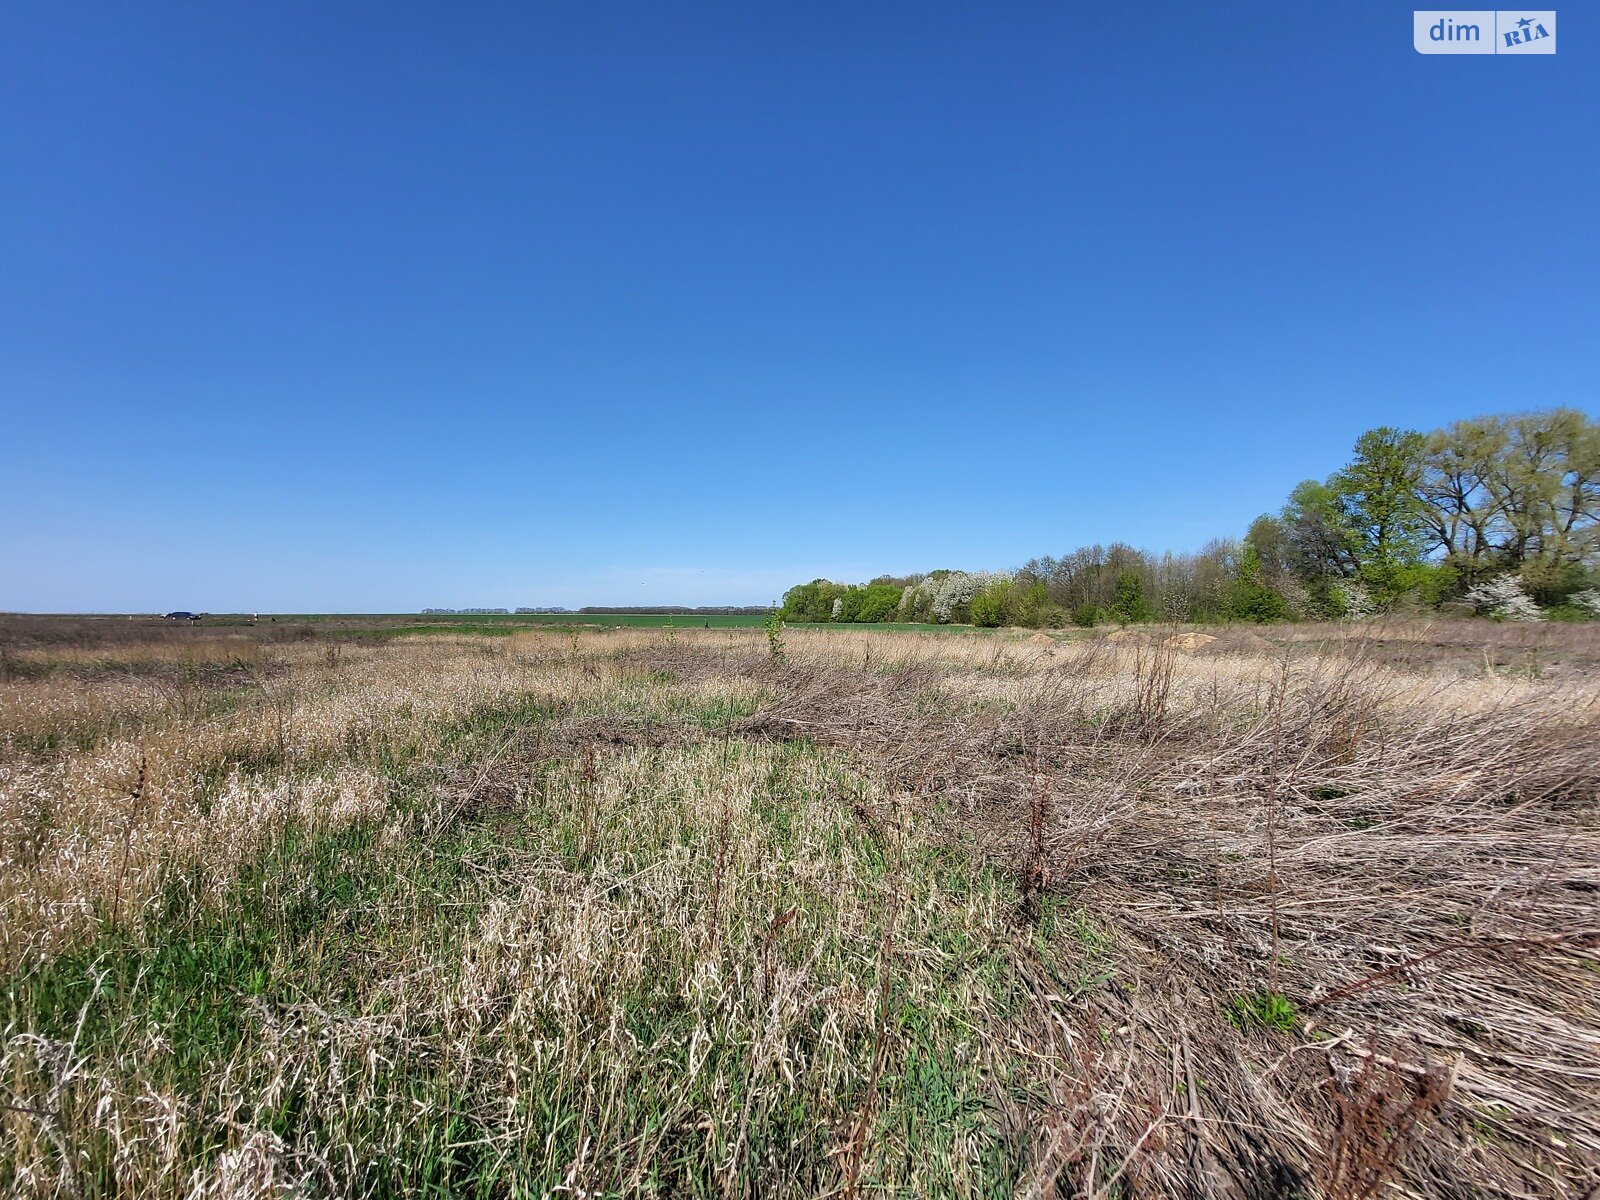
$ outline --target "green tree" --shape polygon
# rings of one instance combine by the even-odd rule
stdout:
[[[1230,619],[1262,622],[1286,619],[1290,614],[1286,601],[1266,580],[1260,555],[1254,544],[1247,543],[1240,555],[1235,575],[1228,587],[1225,600],[1226,614]]]
[[[1252,523],[1245,536],[1245,544],[1256,553],[1260,570],[1269,579],[1292,573],[1293,553],[1289,531],[1284,520],[1279,517],[1267,514],[1259,517]]]
[[[1033,628],[1058,627],[1065,623],[1065,615],[1052,601],[1045,581],[1035,578],[1018,578],[1008,592],[1007,605],[1009,623],[1021,627]]]
[[[1122,570],[1116,575],[1113,601],[1110,612],[1121,625],[1148,622],[1155,619],[1155,613],[1144,593],[1143,586],[1137,574],[1131,570]]]
[[[1428,523],[1432,546],[1458,571],[1468,586],[1493,572],[1499,552],[1497,530],[1500,523],[1501,502],[1491,487],[1491,480],[1510,443],[1504,418],[1488,417],[1461,421],[1430,434],[1423,454],[1423,470],[1417,491]]]
[[[877,623],[892,620],[900,603],[903,589],[899,586],[885,583],[873,583],[861,587],[851,588],[847,594],[844,619],[859,623]]]
[[[1331,484],[1307,479],[1294,488],[1280,518],[1285,532],[1289,562],[1295,573],[1308,582],[1323,582],[1354,577],[1359,571],[1357,540],[1349,525],[1337,491]]]
[[[1005,623],[1008,600],[1013,587],[1009,580],[995,580],[985,586],[973,596],[970,605],[972,625],[982,627],[998,627]]]
[[[805,584],[797,585],[785,593],[783,603],[779,611],[783,620],[791,622],[828,622],[836,619],[834,613],[835,601],[842,601],[848,590],[845,586],[823,579],[818,579]]]
[[[1345,528],[1352,539],[1360,577],[1383,603],[1399,595],[1403,570],[1421,562],[1427,545],[1429,522],[1419,495],[1426,439],[1419,433],[1382,427],[1363,433],[1356,443],[1354,460],[1329,480]]]
[[[1467,585],[1507,569],[1521,571],[1541,591],[1553,596],[1552,582],[1570,577],[1569,566],[1594,564],[1600,545],[1600,424],[1575,409],[1552,410],[1463,420],[1428,436],[1418,495],[1428,519],[1431,547],[1442,553]]]
[[[781,619],[792,622],[804,621],[814,619],[807,614],[815,607],[817,590],[821,580],[808,583],[795,585],[786,591],[778,611]]]

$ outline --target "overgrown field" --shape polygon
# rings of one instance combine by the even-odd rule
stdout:
[[[611,1196],[1590,1197],[1600,1185],[1600,632],[1462,625],[1297,627],[1277,641],[1233,633],[1193,654],[1149,634],[968,638],[806,630],[576,630],[359,639],[283,638],[259,628],[12,641],[0,661],[0,1194],[30,1197]]]

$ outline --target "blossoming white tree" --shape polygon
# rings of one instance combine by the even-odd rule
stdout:
[[[1333,585],[1332,589],[1340,600],[1343,616],[1347,619],[1361,619],[1373,616],[1377,611],[1377,606],[1366,587],[1359,582],[1343,581]]]
[[[961,608],[969,606],[973,598],[990,583],[1009,580],[1011,576],[1006,572],[953,572],[934,578],[926,579],[906,589],[901,602],[901,613],[913,613],[922,595],[927,597],[934,620],[939,623],[951,623]]]
[[[1592,588],[1579,592],[1571,596],[1569,602],[1593,618],[1600,618],[1600,590]]]
[[[1475,587],[1466,593],[1465,599],[1481,613],[1496,619],[1515,621],[1540,621],[1545,618],[1516,575],[1504,574]]]

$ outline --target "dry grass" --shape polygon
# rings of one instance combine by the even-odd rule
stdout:
[[[1594,633],[1580,628],[1519,635],[1464,624],[1235,634],[1193,656],[1151,639],[1029,641],[796,629],[775,661],[760,631],[553,632],[362,643],[32,635],[10,646],[0,696],[0,1191],[21,1196],[580,1195],[1589,1196],[1600,1183],[1600,842]]]

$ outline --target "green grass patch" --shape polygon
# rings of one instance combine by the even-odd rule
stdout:
[[[1294,1003],[1282,993],[1267,989],[1232,997],[1224,1015],[1229,1023],[1240,1029],[1260,1028],[1291,1033],[1299,1027],[1299,1012]]]
[[[539,1196],[578,1178],[592,1194],[724,1195],[730,1171],[757,1193],[778,1185],[815,1194],[838,1187],[838,1145],[868,1104],[867,1078],[881,1037],[887,1054],[866,1124],[862,1185],[906,1195],[1010,1195],[1021,1155],[996,1117],[998,1048],[976,1049],[977,1025],[1016,1009],[1023,992],[987,919],[1009,911],[1009,886],[991,871],[909,831],[902,844],[859,814],[885,801],[841,759],[808,745],[701,741],[673,747],[607,749],[543,765],[441,824],[430,782],[486,760],[510,733],[554,716],[545,702],[516,696],[382,744],[351,742],[349,760],[379,765],[395,788],[389,811],[344,829],[284,824],[224,887],[198,868],[174,870],[135,930],[105,914],[96,938],[5,984],[0,1024],[68,1047],[84,1084],[62,1099],[83,1194],[181,1196],[255,1130],[272,1136],[291,1181],[330,1167],[337,1192],[375,1196]],[[182,1126],[171,1157],[118,1151],[100,1086],[114,1096],[122,1128],[137,1128],[144,1096],[169,1097]],[[7,1069],[12,1103],[35,1107],[50,1091],[51,1051]],[[712,729],[746,714],[749,702],[732,697],[694,711]],[[891,888],[902,894],[891,956],[881,954]],[[0,1193],[17,1181],[0,1153]],[[60,1160],[41,1132],[42,1162]]]

